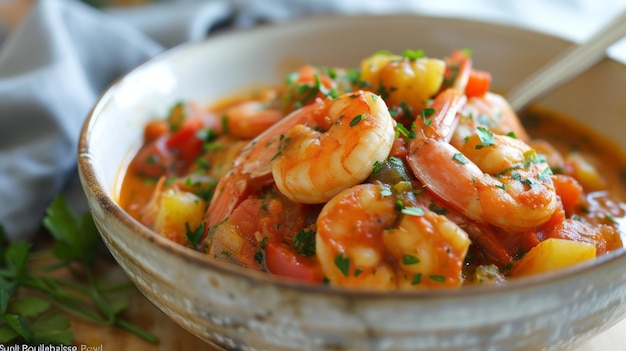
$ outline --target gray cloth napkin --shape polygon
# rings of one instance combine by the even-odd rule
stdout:
[[[78,135],[85,117],[100,93],[114,79],[132,67],[161,51],[162,47],[142,34],[81,4],[70,1],[47,0],[39,3],[16,30],[4,41],[0,55],[0,219],[9,238],[30,238],[40,227],[44,210],[54,195],[61,191],[75,170]]]

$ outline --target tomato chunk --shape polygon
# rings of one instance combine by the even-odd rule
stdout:
[[[470,72],[468,81],[467,85],[465,89],[465,94],[469,97],[479,97],[485,95],[489,91],[491,83],[492,77],[489,72],[473,69]]]
[[[300,255],[291,247],[281,242],[268,242],[265,247],[265,264],[268,271],[273,274],[281,276],[293,278],[301,281],[312,282],[321,282],[323,279],[323,275],[317,261],[312,257],[305,257]]]

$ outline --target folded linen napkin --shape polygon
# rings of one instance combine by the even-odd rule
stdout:
[[[223,0],[203,1],[183,0],[155,3],[139,7],[96,10],[76,0],[40,0],[19,27],[5,38],[0,30],[0,221],[10,239],[30,239],[38,230],[46,207],[56,194],[63,191],[74,208],[81,212],[88,210],[76,173],[76,150],[79,132],[85,118],[97,98],[112,81],[138,64],[167,48],[189,40],[200,40],[218,30],[293,19],[298,16],[329,12],[347,14],[369,13],[382,14],[411,12],[432,15],[471,18],[511,24],[540,30],[576,41],[586,38],[626,6],[621,0],[530,0],[522,2],[511,0],[478,0],[473,2],[450,0],[436,2],[388,0]],[[626,58],[624,44],[620,56]]]

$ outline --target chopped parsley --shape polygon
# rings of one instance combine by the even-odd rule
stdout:
[[[468,162],[468,161],[463,154],[459,153],[455,153],[452,157],[453,160],[461,164],[467,164]]]
[[[359,123],[367,118],[367,115],[365,114],[361,114],[356,116],[351,120],[350,125],[352,127],[356,126]]]
[[[445,277],[440,275],[429,275],[428,278],[436,282],[443,282],[445,281]]]
[[[303,256],[311,256],[315,255],[316,249],[315,234],[317,233],[313,230],[305,228],[297,232],[294,237],[293,242],[293,246],[296,250],[297,253]]]
[[[402,261],[403,265],[411,265],[416,264],[420,262],[419,258],[413,255],[409,254],[404,254],[402,257]]]
[[[377,174],[379,170],[380,170],[383,165],[383,161],[375,161],[372,172],[373,174]]]
[[[493,134],[489,129],[482,127],[478,126],[476,130],[476,134],[480,140],[481,144],[476,146],[477,149],[481,148],[485,146],[491,146],[495,145],[495,142]]]
[[[423,50],[405,50],[402,54],[403,57],[408,59],[412,61],[425,57],[425,54]]]
[[[341,272],[344,276],[348,276],[350,267],[350,258],[343,255],[343,253],[339,253],[335,258],[334,262],[336,266]]]
[[[205,224],[203,223],[193,230],[190,229],[188,222],[185,222],[186,236],[189,241],[192,245],[194,249],[199,250],[206,250],[206,245],[203,245],[201,242],[205,232]]]
[[[428,208],[432,211],[436,213],[436,214],[443,215],[447,214],[450,211],[446,208],[437,206],[434,201],[431,200],[431,201]]]

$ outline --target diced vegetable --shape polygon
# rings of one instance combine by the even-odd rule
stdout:
[[[581,185],[573,177],[559,174],[552,177],[556,192],[560,197],[563,204],[563,207],[566,212],[570,213],[575,210],[576,206],[580,204],[583,199],[583,189]]]
[[[206,207],[205,201],[192,193],[170,189],[164,192],[161,196],[160,206],[158,210],[154,227],[155,231],[179,243],[183,243],[186,237],[187,228],[193,230],[199,226],[203,218]]]
[[[295,249],[285,244],[274,242],[268,242],[265,247],[265,265],[268,271],[274,274],[281,276],[290,277],[301,281],[314,282],[322,282],[323,276],[315,258],[307,257],[302,256],[296,253]]]
[[[492,78],[489,72],[473,69],[470,72],[468,81],[465,89],[465,93],[469,98],[474,96],[478,97],[482,96],[488,92],[490,88]]]
[[[587,191],[591,191],[600,190],[606,187],[606,183],[592,163],[579,153],[574,152],[567,155],[565,160],[566,166],[571,174],[583,187]]]
[[[596,247],[590,244],[563,239],[550,238],[541,242],[514,264],[511,272],[511,276],[525,276],[538,274],[561,269],[594,259],[596,256]]]

